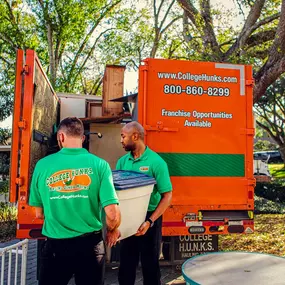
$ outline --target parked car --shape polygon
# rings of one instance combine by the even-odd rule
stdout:
[[[283,160],[279,151],[277,150],[273,151],[264,151],[254,152],[254,158],[255,160],[259,160],[266,161],[268,163],[282,163],[283,161]]]

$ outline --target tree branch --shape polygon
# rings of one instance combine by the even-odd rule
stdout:
[[[242,49],[247,39],[250,35],[252,32],[252,28],[260,16],[263,7],[265,2],[265,0],[256,0],[249,13],[242,30],[238,38],[235,43],[231,46],[224,56],[224,60],[228,60],[236,51]]]
[[[183,32],[182,30],[183,37],[185,41],[185,42],[189,43],[191,39],[190,31],[189,30],[189,26],[188,28],[189,24],[188,19],[185,9],[183,12]]]
[[[262,118],[270,125],[271,129],[272,130],[274,130],[277,134],[278,132],[277,128],[276,130],[276,125],[273,123],[271,121],[268,117],[264,109],[263,112],[264,115],[260,115],[262,114],[258,115]]]
[[[268,57],[269,49],[262,50],[258,50],[252,49],[247,51],[247,56],[254,58],[265,60]]]
[[[161,30],[167,18],[167,16],[168,16],[171,9],[175,2],[175,0],[173,0],[169,6],[166,12],[165,13],[165,14],[160,24],[159,29],[160,30]]]
[[[100,81],[102,80],[102,77],[97,77],[97,79],[95,80],[93,85],[90,91],[90,94],[95,94],[93,93],[97,88],[95,87],[97,87],[99,83],[100,85]]]
[[[253,32],[260,27],[273,21],[278,19],[280,17],[281,13],[279,13],[281,12],[277,13],[273,15],[263,19],[254,24],[251,29],[251,33]]]
[[[95,22],[89,33],[86,36],[82,43],[73,60],[68,77],[68,80],[71,80],[71,78],[73,75],[74,70],[76,66],[80,56],[81,56],[82,52],[85,48],[89,40],[93,33],[100,23],[101,21],[107,14],[109,12],[117,5],[123,0],[117,0],[117,1],[109,6],[105,6],[106,9]]]
[[[6,59],[0,55],[0,59],[2,60],[7,64],[11,66],[12,64]]]
[[[158,28],[158,23],[159,11],[157,14],[154,14],[155,22],[155,35],[152,48],[151,50],[150,57],[153,58],[155,57],[162,34],[175,22],[179,19],[183,17],[181,16],[179,16],[173,19],[168,23],[164,29],[162,29],[163,26],[171,9],[175,2],[175,0],[173,0],[166,11],[162,20]],[[165,0],[163,0],[159,8],[161,8],[161,6],[164,1]],[[156,2],[154,0],[154,6]],[[155,9],[154,8],[154,13],[155,13]]]
[[[65,82],[67,80],[64,69],[62,64],[62,60],[60,59],[59,63],[62,75],[64,79]]]
[[[6,34],[5,36],[3,33],[0,33],[0,38],[5,42],[11,45],[13,49],[14,47],[15,51],[17,49],[17,45],[11,40],[13,39],[8,38]]]
[[[198,10],[195,8],[191,1],[183,0],[177,0],[179,4],[185,11],[188,17],[195,26],[197,29],[198,27],[197,23],[196,18],[199,14]]]
[[[99,89],[103,82],[103,78],[101,78],[93,94],[96,95],[97,95],[97,93]]]
[[[49,56],[50,74],[51,83],[53,87],[55,87],[56,81],[56,68],[54,52],[53,31],[52,23],[48,12],[48,0],[45,7],[44,2],[43,0],[38,0],[38,2],[42,10],[44,19],[44,23],[46,27],[47,31],[48,49]]]
[[[153,14],[155,15],[159,15],[162,8],[165,0],[161,0],[159,7],[157,11],[157,14]],[[154,0],[155,6],[156,4],[156,0]]]
[[[219,46],[220,48],[226,45],[232,44],[234,40],[235,39],[231,39],[227,41],[220,44]]]
[[[211,48],[214,52],[216,56],[216,60],[218,60],[222,57],[222,53],[219,47],[214,30],[213,29],[213,23],[210,6],[210,1],[208,0],[202,0],[201,3],[201,15],[204,21],[203,29],[204,33],[203,37],[203,41],[206,46],[210,45]]]
[[[180,41],[179,43],[175,45],[174,40],[172,40],[171,43],[170,48],[169,46],[168,57],[166,58],[170,59],[172,58],[174,53],[176,50],[182,43]]]
[[[262,110],[264,111],[264,116],[262,116],[267,122],[271,127],[271,129],[275,131],[276,134],[279,134],[278,125],[276,123],[276,119],[275,115],[277,114],[274,114],[274,122],[272,122],[270,118],[272,118],[272,114],[269,110],[268,113],[266,110]],[[269,119],[268,115],[269,113],[270,117]]]
[[[254,101],[257,102],[260,97],[264,94],[268,86],[269,86],[278,79],[281,74],[285,72],[285,0],[282,0],[281,13],[280,19],[278,25],[275,37],[273,44],[270,49],[268,59],[262,67],[257,73],[255,77],[256,84],[254,88]]]
[[[278,145],[282,145],[282,143],[280,139],[272,133],[272,132],[269,127],[266,126],[260,122],[256,120],[256,123],[267,132],[268,132],[268,133],[271,137]]]
[[[271,30],[262,31],[258,33],[254,34],[248,38],[246,42],[247,48],[249,48],[260,45],[261,44],[269,41],[274,39],[276,34],[276,29],[269,29]]]
[[[126,66],[131,62],[137,70],[139,67],[135,61],[133,59],[129,59],[125,64]]]
[[[157,14],[156,7],[156,0],[154,0],[153,5],[154,20],[155,22],[155,28],[158,27],[158,20],[159,10]],[[161,8],[163,1],[161,1],[159,8]]]
[[[17,33],[16,33],[18,37],[15,37],[15,39],[17,43],[17,47],[22,47],[23,41],[23,37],[21,31],[20,32],[18,24],[14,16],[12,8],[7,0],[4,0],[7,8],[9,12],[9,19],[11,23],[14,27],[16,29]],[[17,40],[19,36],[20,40],[20,42]]]
[[[72,88],[73,88],[76,82],[78,75],[81,74],[81,73],[83,69],[86,64],[87,60],[89,59],[93,52],[97,44],[97,43],[102,35],[111,30],[116,29],[114,28],[110,28],[100,33],[96,39],[93,45],[85,59],[78,70],[73,80],[72,81]]]
[[[6,0],[4,0],[7,8],[9,12],[9,17],[11,21],[14,25],[18,25],[16,23],[15,17],[14,17],[12,9],[8,1]]]
[[[161,35],[171,26],[178,20],[183,18],[183,16],[177,16],[177,17],[173,19],[166,25],[164,29],[161,30]]]

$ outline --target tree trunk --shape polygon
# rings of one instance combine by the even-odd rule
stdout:
[[[156,31],[155,35],[155,39],[154,40],[152,49],[150,54],[150,58],[155,58],[159,43],[160,39],[159,32],[160,34],[160,31]]]
[[[49,56],[50,66],[50,77],[52,86],[55,88],[56,80],[56,67],[54,51],[53,42],[53,33],[51,25],[48,22],[47,25],[47,29],[48,47]]]

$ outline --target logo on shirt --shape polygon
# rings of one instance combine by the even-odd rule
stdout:
[[[74,192],[84,190],[88,190],[91,183],[91,179],[89,175],[94,173],[93,172],[92,168],[82,168],[78,169],[73,169],[63,170],[56,172],[46,179],[46,184],[50,189],[50,191],[65,192]]]
[[[149,171],[149,166],[141,166],[139,169],[140,171],[145,172]]]

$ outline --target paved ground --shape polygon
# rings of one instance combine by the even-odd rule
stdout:
[[[31,240],[30,239],[28,247],[27,268],[26,281],[26,285],[37,285],[37,281],[36,277],[37,271],[37,241]],[[170,267],[161,267],[162,277],[162,283],[166,285],[175,284],[185,284],[181,276],[181,272],[174,269]],[[118,285],[117,279],[118,267],[114,267],[108,266],[106,270],[106,276],[105,285]],[[8,284],[7,275],[8,277],[8,255],[6,254],[5,262],[4,267],[4,285]],[[14,284],[15,264],[15,253],[12,256],[12,265],[11,284]],[[140,269],[138,269],[137,274],[136,285],[143,285],[142,278],[142,274]],[[14,244],[18,242],[18,240],[14,240],[6,243],[0,243],[0,248],[2,248]],[[18,260],[18,269],[21,265],[21,254]],[[18,282],[16,283],[20,284],[20,270],[18,270]],[[69,285],[73,285],[75,284],[73,280],[69,281]],[[0,258],[0,268],[1,270],[2,261]],[[1,275],[0,278],[1,281]]]

